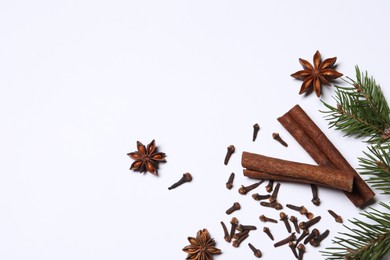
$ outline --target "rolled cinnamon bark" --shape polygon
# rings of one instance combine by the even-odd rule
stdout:
[[[352,192],[345,192],[346,196],[350,199],[353,204],[358,207],[363,207],[376,195],[367,184],[346,160],[339,151],[320,129],[311,119],[299,105],[296,105],[284,115],[278,118],[278,120],[286,129],[319,165],[336,169],[352,172],[354,175],[354,183]]]
[[[349,171],[342,171],[325,167],[290,161],[247,152],[243,152],[241,162],[242,166],[250,170],[284,176],[300,179],[305,179],[310,183],[322,185],[336,189],[347,191],[351,191],[353,183],[354,175]]]

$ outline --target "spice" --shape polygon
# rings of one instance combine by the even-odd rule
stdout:
[[[296,105],[285,114],[277,119],[284,127],[297,141],[313,159],[318,165],[346,171],[352,172],[354,176],[353,192],[344,192],[354,205],[358,207],[362,207],[372,200],[375,195],[371,189],[347,161],[338,150],[298,104]]]
[[[248,245],[249,247],[257,258],[260,258],[262,255],[261,251],[253,246],[251,243],[248,243]]]
[[[236,228],[238,224],[238,219],[235,217],[233,217],[230,222],[231,224],[230,236],[232,239],[235,233],[236,229]]]
[[[290,216],[290,220],[293,224],[296,232],[299,233],[300,233],[300,230],[298,224],[297,220],[298,221],[296,217],[294,216]]]
[[[332,210],[328,210],[329,214],[333,217],[334,217],[335,221],[339,223],[343,223],[342,217],[337,214]]]
[[[331,58],[321,61],[321,54],[317,50],[313,57],[313,62],[314,66],[312,65],[306,60],[300,58],[299,61],[302,66],[303,66],[303,70],[298,71],[290,75],[297,79],[303,80],[303,82],[299,94],[303,94],[305,92],[314,88],[315,92],[318,97],[321,95],[321,84],[330,85],[329,81],[336,78],[340,77],[343,75],[332,68],[335,63],[337,59],[336,57]]]
[[[293,253],[296,258],[298,258],[298,255],[296,249],[296,244],[292,241],[291,241],[287,244],[289,244],[289,246]]]
[[[273,192],[269,199],[270,202],[274,202],[276,201],[279,190],[281,184],[279,183],[277,183],[274,190],[273,191]]]
[[[260,127],[258,123],[255,123],[253,126],[253,136],[252,140],[254,143],[256,139],[259,131],[260,129]]]
[[[234,234],[233,238],[237,240],[241,238],[241,237],[246,235],[247,233],[248,235],[251,230],[247,229],[248,230],[244,230]]]
[[[298,206],[290,204],[286,204],[286,208],[287,207],[293,210],[297,211],[302,215],[304,215],[309,212],[307,211],[306,207],[302,206]]]
[[[220,222],[223,229],[224,235],[224,237],[225,241],[230,243],[231,242],[231,238],[228,231],[226,226],[224,222],[222,221]]]
[[[302,233],[298,239],[297,238],[296,244],[300,244],[298,243],[305,238],[305,237],[309,235],[309,233],[310,233],[308,229],[303,229]]]
[[[235,151],[235,146],[233,145],[229,145],[227,148],[227,152],[224,160],[224,164],[227,165],[229,161],[231,156]]]
[[[270,233],[270,229],[267,227],[263,227],[263,232],[267,234],[268,237],[272,240],[274,240],[274,238],[271,232]]]
[[[310,240],[310,244],[315,247],[318,247],[320,245],[321,241],[325,239],[329,234],[329,230],[326,230],[326,231],[313,238]]]
[[[245,195],[250,191],[256,188],[265,181],[263,180],[262,180],[258,182],[245,187],[246,186],[241,185],[241,186],[238,191],[240,194]]]
[[[234,202],[232,206],[228,209],[226,210],[226,214],[228,214],[228,215],[234,212],[235,211],[240,209],[241,208],[240,203],[236,202]]]
[[[245,225],[240,224],[237,226],[237,230],[239,231],[250,230],[257,230],[257,227],[252,225]]]
[[[268,182],[268,183],[265,188],[266,188],[266,191],[270,193],[271,191],[272,193],[273,189],[274,180],[270,179]]]
[[[318,196],[318,189],[317,185],[313,184],[309,185],[311,186],[312,194],[313,198],[312,196],[312,200],[311,200],[314,205],[319,206],[320,204],[320,200]]]
[[[301,222],[299,223],[299,227],[302,229],[307,229],[311,227],[313,225],[319,222],[321,218],[321,216],[318,216],[305,222]]]
[[[304,243],[305,245],[313,238],[319,235],[320,233],[318,229],[314,228],[309,235],[305,238]]]
[[[298,260],[302,260],[303,258],[303,256],[305,252],[305,246],[303,244],[299,244],[297,247],[298,251]]]
[[[283,221],[285,225],[288,232],[289,233],[291,233],[291,227],[288,221],[288,215],[283,212],[280,212],[279,217],[280,215],[280,220]]]
[[[239,247],[242,242],[249,237],[249,234],[247,233],[243,234],[245,235],[240,236],[237,240],[233,241],[232,245],[235,247]]]
[[[165,158],[167,154],[158,151],[157,147],[154,140],[145,147],[140,141],[137,141],[137,151],[126,154],[135,161],[131,165],[130,170],[137,171],[142,173],[147,171],[155,175],[158,175],[158,164],[162,162],[166,162]]]
[[[259,217],[260,221],[264,222],[268,222],[277,223],[277,220],[270,218],[269,218],[264,215],[260,215]]]
[[[189,173],[185,173],[180,180],[169,187],[168,190],[171,190],[187,182],[191,182],[192,180],[192,175]]]
[[[248,177],[260,179],[264,179],[262,173],[266,173],[274,175],[281,175],[301,179],[305,179],[312,182],[318,183],[324,186],[347,191],[351,191],[354,177],[352,172],[348,171],[342,171],[329,168],[296,162],[274,158],[258,154],[243,151],[241,163],[243,167],[253,171],[257,174],[249,176],[245,170],[244,173]]]
[[[276,201],[272,202],[268,202],[262,201],[260,203],[261,206],[273,208],[277,210],[279,210],[283,209],[283,207],[280,203]]]
[[[288,147],[288,144],[280,137],[279,133],[273,133],[272,135],[273,139],[277,141],[283,145],[283,146]]]
[[[234,179],[235,175],[233,171],[230,175],[228,180],[226,184],[226,188],[230,190],[231,188],[232,190],[233,184]]]
[[[294,231],[293,233],[284,239],[283,239],[278,242],[274,244],[274,247],[278,247],[286,244],[290,242],[291,241],[292,241],[296,240],[295,233]]]
[[[213,259],[213,255],[218,255],[222,253],[220,249],[216,248],[216,243],[213,238],[211,238],[209,233],[207,229],[203,229],[198,231],[196,237],[188,237],[188,240],[191,244],[181,249],[188,254],[187,259],[198,259],[211,260]]]
[[[269,194],[263,195],[257,194],[259,193],[254,193],[253,195],[252,193],[252,198],[255,200],[259,201],[262,200],[269,199],[271,195]]]

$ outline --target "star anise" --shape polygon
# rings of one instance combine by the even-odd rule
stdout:
[[[137,151],[126,154],[130,157],[135,160],[131,165],[130,170],[138,171],[142,173],[148,171],[154,175],[158,175],[157,169],[158,167],[158,163],[162,162],[166,162],[165,157],[166,157],[165,153],[158,152],[155,143],[155,139],[145,147],[140,141],[137,141]]]
[[[209,233],[207,229],[198,230],[196,238],[191,237],[187,237],[190,243],[191,244],[183,248],[183,251],[187,253],[188,255],[186,259],[197,260],[214,260],[213,255],[217,255],[221,254],[221,250],[215,247],[216,244],[213,238],[211,238]]]
[[[337,59],[336,57],[326,59],[323,61],[321,61],[321,56],[318,50],[313,57],[313,62],[314,66],[312,65],[306,60],[300,58],[299,61],[301,65],[305,68],[290,75],[297,79],[303,80],[303,82],[299,94],[301,94],[313,88],[315,91],[318,98],[321,94],[321,84],[330,85],[329,81],[337,78],[343,75],[332,68],[335,63]]]

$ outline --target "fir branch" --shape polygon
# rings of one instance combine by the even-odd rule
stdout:
[[[372,184],[372,186],[379,190],[383,191],[383,195],[384,194],[390,195],[390,144],[384,144],[380,146],[374,146],[368,147],[370,153],[364,152],[366,158],[359,158],[359,162],[360,168],[358,169],[360,174],[369,176],[367,182]]]
[[[353,220],[349,220],[356,228],[351,228],[344,225],[351,233],[338,233],[343,236],[337,237],[331,241],[338,246],[326,248],[326,251],[320,251],[328,259],[361,259],[380,260],[389,252],[390,244],[390,205],[380,202],[379,204],[385,208],[387,212],[371,208],[370,212],[365,211],[360,214],[368,219],[364,221],[354,218]]]
[[[390,109],[380,87],[371,76],[370,78],[367,73],[362,74],[356,65],[356,82],[350,78],[346,82],[352,86],[348,87],[335,86],[336,95],[333,97],[338,105],[335,107],[322,101],[328,111],[320,111],[327,114],[326,118],[329,122],[330,127],[335,127],[335,129],[343,131],[346,136],[355,136],[359,138],[369,138],[368,141],[374,143],[382,143],[390,138]]]

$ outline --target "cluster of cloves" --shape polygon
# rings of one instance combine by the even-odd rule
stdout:
[[[224,238],[226,242],[230,243],[232,242],[233,247],[239,247],[242,242],[249,237],[250,230],[251,231],[255,230],[258,228],[256,226],[250,225],[245,225],[239,224],[238,218],[234,217],[233,217],[230,222],[231,225],[230,232],[228,230],[224,222],[222,221],[220,222],[223,229],[224,234]],[[253,245],[249,246],[254,252],[256,256],[261,257],[261,251],[253,247]]]

